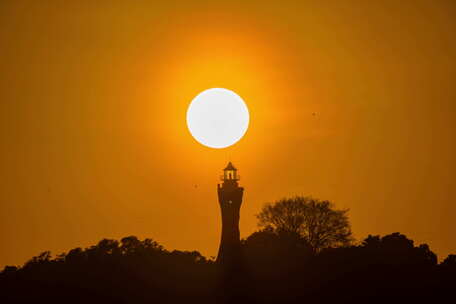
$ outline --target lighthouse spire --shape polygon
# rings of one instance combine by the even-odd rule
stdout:
[[[219,205],[221,209],[222,223],[222,232],[220,245],[217,258],[217,263],[226,264],[236,263],[240,257],[240,233],[239,229],[240,209],[242,203],[243,193],[244,189],[238,185],[240,177],[237,173],[237,169],[230,161],[224,170],[221,179],[222,183],[217,185]]]

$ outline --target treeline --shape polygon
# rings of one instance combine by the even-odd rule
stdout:
[[[176,251],[168,251],[156,242],[150,239],[140,240],[133,236],[123,238],[119,241],[103,239],[98,244],[85,249],[77,248],[73,249],[68,252],[52,257],[50,252],[44,252],[28,261],[21,268],[7,267],[0,275],[0,286],[4,289],[3,294],[4,299],[18,300],[29,303],[39,299],[52,302],[74,303],[140,303],[168,299],[176,296],[176,292],[181,292],[187,296],[199,297],[208,290],[201,282],[210,282],[209,277],[213,271],[213,263],[209,261],[198,252]]]
[[[455,302],[456,270],[456,255],[450,255],[439,264],[436,256],[426,244],[417,245],[403,234],[395,233],[383,236],[369,236],[356,244],[352,238],[346,210],[336,210],[330,202],[304,198],[290,198],[266,205],[258,216],[261,229],[241,241],[241,258],[236,265],[220,265],[196,251],[169,251],[152,239],[140,240],[133,236],[123,238],[119,241],[105,239],[88,248],[76,248],[55,257],[48,251],[32,258],[21,267],[7,266],[0,274],[0,303],[276,303],[423,303],[450,303]]]
[[[405,303],[426,299],[432,302],[444,298],[454,299],[456,268],[456,255],[451,255],[439,264],[435,255],[426,244],[414,246],[414,242],[398,232],[383,237],[369,236],[361,244],[354,246],[325,249],[316,255],[302,238],[289,234],[275,232],[269,228],[254,233],[242,241],[243,263],[227,283],[225,270],[195,251],[168,251],[151,239],[139,240],[133,236],[124,238],[120,241],[103,239],[98,244],[85,249],[77,248],[53,257],[47,251],[33,258],[20,268],[7,267],[0,273],[1,303],[30,303],[34,302],[59,303],[176,303],[183,302],[200,303],[244,302],[255,303],[305,303],[311,300],[317,303],[351,303],[372,302]]]

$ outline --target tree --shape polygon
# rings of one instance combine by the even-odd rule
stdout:
[[[300,267],[308,262],[312,258],[313,254],[312,250],[307,242],[299,234],[282,232],[278,233],[274,231],[270,226],[259,231],[255,232],[241,241],[242,248],[246,264],[248,265],[250,273],[257,276],[274,276],[274,277],[287,275],[288,277],[294,271],[299,271]]]
[[[370,264],[377,263],[385,265],[390,265],[394,264],[399,265],[437,265],[437,258],[436,254],[432,252],[427,244],[420,244],[419,246],[415,246],[413,241],[406,236],[398,232],[396,232],[382,237],[369,235],[361,244],[358,248],[362,249],[366,255],[365,256],[369,261]]]
[[[332,202],[326,201],[322,201],[308,197],[297,196],[292,198],[285,198],[273,203],[267,203],[257,216],[260,227],[269,227],[278,232],[296,233],[302,236],[310,245],[315,254],[325,248],[349,245],[352,240],[352,234],[347,214],[348,210],[335,210]]]
[[[449,254],[441,264],[442,266],[446,267],[450,267],[456,269],[456,255],[454,254]]]
[[[301,258],[310,256],[312,253],[309,245],[299,234],[282,232],[277,233],[270,227],[265,228],[265,229],[255,232],[245,239],[241,240],[241,242],[244,252],[253,257],[253,259],[265,259],[269,263],[272,261],[276,261],[280,258],[287,259],[298,256]]]
[[[30,267],[34,265],[40,265],[48,263],[52,262],[51,261],[52,256],[50,251],[45,251],[34,257],[27,262],[26,263],[24,266],[25,267]]]

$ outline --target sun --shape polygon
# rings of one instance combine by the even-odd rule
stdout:
[[[195,139],[200,143],[208,147],[220,149],[228,147],[236,143],[243,137],[247,130],[249,125],[249,111],[243,99],[236,93],[230,90],[222,88],[212,88],[204,91],[197,95],[191,102],[187,111],[187,125],[190,132]]]

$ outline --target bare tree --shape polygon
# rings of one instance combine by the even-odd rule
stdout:
[[[278,232],[286,232],[297,233],[303,237],[309,244],[315,253],[324,248],[342,246],[350,244],[352,240],[352,234],[347,214],[348,210],[338,210],[334,209],[334,204],[328,201],[322,201],[308,197],[297,196],[295,197],[282,199],[273,203],[267,203],[257,216],[260,227],[271,227]]]

